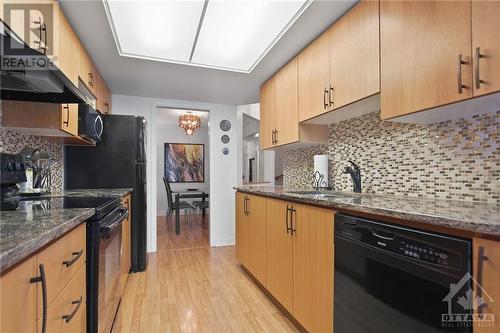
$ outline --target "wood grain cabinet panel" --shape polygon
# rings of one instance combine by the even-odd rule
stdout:
[[[275,74],[275,129],[277,130],[276,139],[277,140],[276,145],[283,145],[299,141],[298,99],[298,62],[296,57]]]
[[[500,1],[488,1],[472,0],[472,42],[474,82],[474,96],[478,96],[494,92],[500,91]]]
[[[330,80],[332,89],[331,94],[332,107],[335,109],[380,92],[379,81],[379,1],[361,1],[332,26],[329,32],[330,42]]]
[[[330,51],[329,38],[329,31],[324,33],[298,55],[298,83],[299,97],[298,99],[299,121],[303,121],[312,118],[325,112],[331,109],[328,99],[330,60],[329,49]]]
[[[267,198],[267,246],[266,250],[267,254],[267,288],[272,295],[284,306],[286,310],[292,313],[293,309],[293,289],[292,278],[293,274],[292,267],[292,236],[290,232],[287,232],[287,209],[288,203],[284,201]]]
[[[86,308],[86,270],[85,266],[81,266],[76,274],[48,308],[47,311],[47,321],[46,332],[55,333],[71,332],[74,333],[82,333],[86,332],[86,318],[85,314]],[[42,332],[42,317],[38,321],[39,332]]]
[[[247,195],[247,218],[245,223],[247,223],[246,230],[248,233],[248,265],[247,267],[252,274],[262,285],[266,286],[266,198],[252,195]]]
[[[246,205],[247,195],[240,192],[236,192],[236,256],[237,260],[244,266],[247,267],[249,262],[248,258],[249,254],[249,234],[246,211]]]
[[[36,257],[31,257],[10,271],[3,275],[0,279],[0,332],[20,332],[33,333],[37,331],[37,293],[38,283],[30,283],[30,279],[39,276],[38,268],[36,264]]]
[[[293,316],[310,332],[333,332],[333,303],[334,237],[334,211],[305,205],[294,205],[294,212],[292,216],[293,240]]]
[[[482,308],[482,313],[487,314],[492,314],[494,319],[493,325],[484,325],[484,323],[474,326],[474,333],[498,333],[500,326],[500,286],[499,282],[500,270],[500,242],[476,238],[473,241],[473,252],[474,274],[476,281],[482,286],[481,295],[486,303],[486,307]],[[476,293],[479,291],[477,286],[475,286]]]
[[[387,119],[467,99],[472,96],[471,19],[471,2],[464,1],[380,1],[381,97],[381,117]],[[463,63],[458,62],[460,55]]]
[[[274,145],[274,135],[276,119],[275,77],[271,77],[261,86],[260,93],[260,130],[259,134],[260,148],[265,149],[272,148]]]
[[[85,264],[86,256],[86,225],[82,224],[59,240],[38,254],[38,264],[43,264],[45,268],[47,287],[47,304],[51,304],[80,268]],[[38,310],[39,308],[38,317],[42,316],[42,300],[40,296]]]
[[[122,199],[122,205],[129,209],[129,217],[122,222],[122,239],[121,262],[121,272],[120,283],[122,290],[122,295],[126,286],[131,265],[131,218],[132,214],[131,207],[131,194],[129,194]]]
[[[54,10],[53,11],[54,15],[53,38],[53,46],[54,46],[52,55],[55,59],[55,63],[60,70],[71,80],[74,85],[78,87],[78,52],[75,51],[78,50],[79,40],[68,21],[58,3],[53,1]]]

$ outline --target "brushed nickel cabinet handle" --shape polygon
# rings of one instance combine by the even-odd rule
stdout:
[[[278,130],[276,128],[275,133],[275,144],[278,144],[279,140],[278,134]]]
[[[333,96],[334,89],[330,84],[329,95],[329,105],[330,107],[334,105]]]
[[[67,120],[63,121],[63,123],[66,127],[69,127],[69,117],[70,119],[69,110],[69,105],[67,104],[66,103],[63,107],[64,110],[66,110],[66,119]]]
[[[327,97],[326,97],[328,93],[328,91],[325,87],[323,94],[323,103],[324,101],[323,105],[324,109],[328,108],[328,104],[329,105],[327,101]]]
[[[83,300],[83,296],[82,296],[78,299],[80,300],[73,301],[71,304],[76,306],[73,310],[69,315],[63,315],[62,318],[67,323],[69,323],[73,318],[78,311],[81,305]]]
[[[36,283],[40,282],[41,283],[42,293],[42,327],[41,331],[42,333],[46,333],[47,319],[47,285],[45,272],[43,263],[39,265],[40,276],[35,277],[30,279],[30,283]]]
[[[477,272],[477,277],[476,275],[478,287],[477,290],[477,296],[475,297],[481,298],[483,292],[482,288],[483,278],[483,271],[484,261],[488,260],[488,258],[485,254],[485,248],[482,246],[480,246],[478,251]],[[477,308],[478,314],[482,314],[483,310],[484,307],[488,307],[487,306],[488,305],[485,303]]]
[[[71,260],[62,261],[64,262],[62,264],[69,268],[71,266],[80,258],[83,253],[83,249],[80,249],[82,250],[76,252],[72,252],[72,256],[73,256]]]
[[[480,52],[480,47],[477,47],[475,50],[475,83],[476,89],[480,89],[481,82],[482,83],[484,83],[484,81],[480,79],[480,65],[479,63],[481,58],[484,58],[484,54],[483,56]]]
[[[458,89],[458,93],[461,94],[463,93],[463,88],[467,88],[466,87],[462,82],[462,65],[466,64],[467,62],[464,61],[461,54],[458,55],[457,68],[457,79]]]

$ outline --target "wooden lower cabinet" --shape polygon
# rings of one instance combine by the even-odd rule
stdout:
[[[0,332],[12,333],[23,332],[42,332],[43,315],[46,314],[46,332],[86,332],[86,266],[85,262],[86,254],[86,226],[83,224],[66,234],[49,246],[25,260],[2,275],[0,279]],[[43,291],[41,277],[42,266],[45,274],[47,305],[46,312],[43,311]],[[66,321],[63,316],[70,316]]]
[[[50,306],[48,306],[47,313],[46,332],[54,333],[61,332],[85,332],[86,326],[85,315],[81,314],[85,312],[86,298],[86,270],[85,266],[82,266],[70,282],[61,292]],[[39,332],[42,332],[42,317],[38,321]]]
[[[238,192],[236,196],[237,208],[236,215],[237,219],[236,228],[236,248],[237,258],[242,265],[249,270],[252,274],[262,285],[266,285],[266,199],[262,197],[251,195],[243,195]]]
[[[267,198],[236,192],[236,248],[237,258],[253,276],[257,278],[281,305],[309,332],[333,332],[334,240],[334,211],[270,198]],[[261,277],[265,274],[265,280]]]
[[[4,275],[0,279],[0,332],[22,332],[29,333],[37,331],[37,283],[30,283],[30,279],[39,276],[38,268],[36,262],[36,257],[31,257]]]
[[[291,219],[293,231],[293,316],[310,332],[333,332],[333,293],[334,277],[333,273],[334,267],[334,211],[311,206],[294,204]]]
[[[271,199],[267,199],[267,289],[291,314],[293,310],[293,285],[292,276],[293,272],[292,267],[292,234],[287,229],[287,213],[288,203],[281,200]]]
[[[126,285],[131,265],[131,213],[131,194],[129,194],[122,199],[122,205],[129,209],[129,217],[122,222],[122,239],[121,262],[121,278],[120,285],[122,289],[122,295]]]
[[[482,288],[481,295],[486,305],[481,311],[485,314],[493,314],[494,322],[490,325],[479,324],[474,327],[474,333],[496,333],[500,331],[500,285],[499,281],[500,271],[500,242],[476,238],[473,241],[473,259],[474,267],[473,272],[477,282]],[[479,292],[477,284],[476,286],[476,293]]]

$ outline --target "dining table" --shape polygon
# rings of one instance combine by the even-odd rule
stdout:
[[[179,208],[181,199],[194,199],[199,198],[202,202],[202,217],[204,218],[206,215],[206,211],[205,202],[209,195],[206,192],[197,190],[185,190],[183,191],[171,191],[174,195],[175,199],[175,230],[176,234],[180,234],[180,212]]]

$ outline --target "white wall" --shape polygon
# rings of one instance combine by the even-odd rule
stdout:
[[[239,134],[237,140],[237,145],[240,156],[237,160],[237,182],[240,187],[243,183],[243,168],[247,168],[243,163],[245,156],[243,156],[244,152],[243,145],[243,115],[245,114],[260,120],[260,106],[259,102],[254,104],[243,105],[237,106],[237,120],[238,130]],[[266,150],[261,155],[263,160],[262,164],[264,167],[264,173],[262,181],[269,182],[269,185],[274,185],[274,176],[275,170],[274,163],[275,159],[274,155],[274,151]]]
[[[205,182],[189,183],[171,183],[171,187],[173,191],[184,191],[190,188],[196,188],[208,192],[210,188],[209,183],[210,176],[209,173],[210,154],[209,149],[209,131],[206,123],[202,123],[202,127],[192,135],[186,135],[183,130],[178,125],[166,124],[156,122],[156,143],[155,141],[157,156],[157,177],[159,184],[156,197],[157,203],[157,211],[158,215],[165,215],[168,207],[167,201],[166,191],[161,180],[164,176],[164,143],[191,143],[204,144],[204,178]],[[170,112],[166,108],[157,112]],[[201,199],[182,199],[186,201],[193,201]]]
[[[158,107],[205,110],[209,111],[209,145],[210,163],[209,170],[210,184],[210,246],[216,246],[234,244],[235,234],[235,207],[233,186],[237,185],[237,157],[241,155],[237,144],[238,132],[240,128],[237,124],[236,111],[236,106],[194,102],[178,100],[158,99],[119,95],[113,95],[112,99],[113,107],[113,113],[120,114],[132,114],[144,116],[150,125],[156,123],[156,111]],[[147,201],[148,207],[148,252],[155,252],[157,247],[156,226],[156,195],[158,186],[163,186],[162,179],[157,180],[158,157],[155,144],[157,140],[156,126],[148,126],[147,133],[148,172],[147,179],[148,197]],[[220,139],[223,134],[219,127],[219,122],[224,119],[230,120],[233,125],[230,131],[226,133],[231,137],[231,141],[225,146]],[[227,146],[230,150],[230,154],[225,157],[222,153],[222,149]]]

